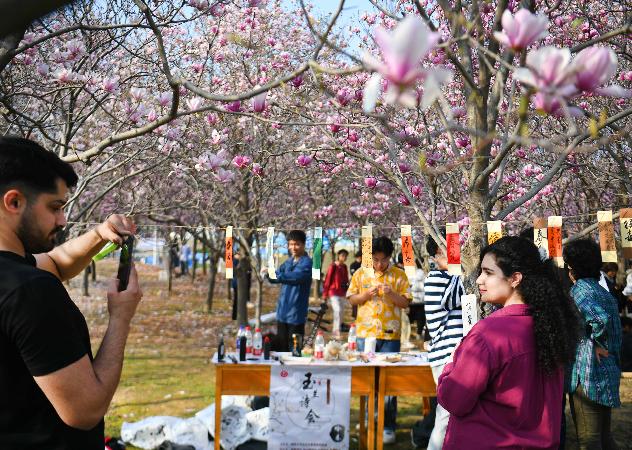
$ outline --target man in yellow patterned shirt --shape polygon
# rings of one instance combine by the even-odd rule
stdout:
[[[376,352],[400,352],[401,317],[402,309],[407,308],[411,300],[410,286],[405,272],[392,264],[391,259],[394,248],[392,241],[386,237],[380,237],[373,240],[372,245],[372,262],[374,274],[369,273],[365,268],[360,268],[354,273],[346,297],[352,305],[358,305],[358,312],[356,323],[358,350],[364,351],[365,337],[376,337]],[[395,442],[397,403],[396,397],[386,397],[383,443],[387,444]]]

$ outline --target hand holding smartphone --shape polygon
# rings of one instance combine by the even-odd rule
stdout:
[[[129,282],[129,278],[133,260],[134,236],[129,236],[125,239],[121,249],[117,277],[119,281],[118,288],[119,292],[126,290]]]

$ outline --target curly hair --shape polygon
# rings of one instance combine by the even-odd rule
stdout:
[[[506,277],[518,272],[522,274],[522,280],[516,289],[528,307],[534,323],[534,332],[538,365],[546,374],[573,361],[580,334],[580,323],[578,311],[573,301],[564,293],[557,269],[550,259],[543,261],[537,248],[531,241],[520,237],[510,236],[501,238],[481,251],[481,261],[486,254],[493,255],[496,263]]]

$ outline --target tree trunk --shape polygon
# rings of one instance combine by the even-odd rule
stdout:
[[[209,260],[210,266],[210,271],[208,288],[206,304],[207,304],[207,312],[210,313],[212,312],[214,294],[215,284],[216,284],[217,266],[218,258],[211,256]]]
[[[207,259],[207,248],[205,243],[203,243],[202,250],[202,266],[203,274],[206,275],[207,273],[207,269],[206,265]]]
[[[193,248],[192,252],[193,256],[192,266],[191,273],[191,281],[193,282],[195,281],[197,262],[196,254],[197,250],[197,237],[194,236],[193,243]]]
[[[168,295],[171,295],[172,289],[172,266],[173,264],[171,251],[171,247],[168,243],[164,248],[165,255],[164,260],[164,264],[166,273],[168,288]]]
[[[96,263],[93,259],[91,262],[91,270],[92,280],[94,284],[97,280],[96,273]]]
[[[244,253],[241,255],[239,264],[235,270],[235,274],[237,278],[237,323],[244,326],[248,325],[248,319],[247,304],[250,299],[250,273],[251,265],[250,258]]]
[[[84,269],[83,273],[82,282],[82,295],[85,296],[89,296],[89,288],[90,270],[90,266],[89,266]]]
[[[261,329],[261,316],[262,312],[263,294],[263,279],[260,279],[260,277],[256,277],[257,283],[257,287],[256,292],[257,298],[255,308],[255,313],[256,327]]]

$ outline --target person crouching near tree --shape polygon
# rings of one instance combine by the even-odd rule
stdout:
[[[476,281],[481,295],[481,301],[494,303],[503,307],[474,326],[453,353],[453,362],[447,364],[438,382],[438,402],[451,413],[443,449],[488,449],[492,448],[557,449],[560,439],[565,367],[572,362],[579,337],[579,319],[577,311],[571,300],[564,294],[551,259],[542,261],[538,250],[531,241],[518,237],[505,237],[484,248],[481,255],[480,275]]]

